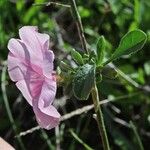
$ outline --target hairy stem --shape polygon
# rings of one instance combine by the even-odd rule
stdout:
[[[72,13],[73,13],[73,16],[76,22],[77,26],[78,32],[82,46],[82,47],[85,51],[88,55],[88,50],[85,37],[84,34],[84,32],[82,24],[81,18],[77,9],[77,6],[75,0],[70,0]]]
[[[95,81],[94,86],[92,92],[92,97],[94,105],[94,107],[96,115],[97,122],[99,130],[101,137],[104,150],[110,150],[110,148],[108,140],[105,126],[104,122],[103,115],[101,108],[101,105],[99,105],[99,96],[97,86]]]

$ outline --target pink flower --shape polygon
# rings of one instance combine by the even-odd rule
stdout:
[[[53,66],[54,56],[53,52],[49,49],[49,36],[46,34],[42,34],[38,32],[38,28],[33,26],[23,26],[19,31],[19,33],[20,39],[10,39],[8,44],[8,48],[10,51],[8,55],[8,70],[10,78],[15,82],[16,82],[16,85],[30,105],[33,106],[33,110],[35,114],[37,120],[39,124],[42,128],[49,129],[56,127],[59,123],[60,115],[57,111],[52,104],[54,100],[56,92],[56,79],[53,70]]]

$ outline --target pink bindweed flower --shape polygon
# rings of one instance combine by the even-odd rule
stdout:
[[[49,129],[56,127],[59,123],[60,115],[57,111],[52,104],[54,100],[56,92],[56,79],[55,74],[53,70],[53,66],[54,56],[53,52],[49,49],[49,36],[46,34],[42,34],[38,32],[38,28],[33,26],[23,26],[19,31],[19,33],[20,39],[13,39],[15,38],[10,39],[8,44],[8,48],[10,51],[8,55],[8,70],[10,78],[15,82],[16,82],[16,85],[30,105],[33,106],[33,110],[35,114],[37,120],[39,124],[42,128]]]

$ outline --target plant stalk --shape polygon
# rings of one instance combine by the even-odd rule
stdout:
[[[4,65],[2,69],[1,82],[2,95],[4,102],[4,103],[7,113],[9,119],[13,129],[16,135],[18,134],[18,130],[16,125],[15,122],[15,121],[11,112],[10,106],[8,100],[8,98],[6,92],[6,86],[5,88],[6,84],[5,86],[6,82],[6,71],[7,69],[6,62],[5,61],[3,65]],[[17,139],[21,149],[24,150],[25,150],[25,147],[23,142],[21,138],[22,137],[17,137]]]
[[[136,128],[136,127],[132,121],[130,121],[130,125],[135,135],[135,137],[137,141],[139,148],[139,150],[144,150],[144,148],[140,137]]]
[[[99,105],[99,95],[96,83],[95,81],[94,86],[92,90],[92,97],[94,105],[94,107],[96,115],[97,122],[98,126],[102,141],[103,147],[104,150],[110,150],[109,142],[107,136],[106,130],[104,122],[103,115],[101,108],[101,105]]]
[[[84,32],[82,24],[81,18],[77,9],[77,6],[75,0],[70,0],[72,13],[77,25],[78,32],[82,46],[83,50],[86,50],[84,51],[88,54],[89,53],[88,50],[85,37],[84,34]]]
[[[106,131],[104,123],[103,115],[102,113],[101,106],[99,104],[99,99],[98,90],[96,85],[96,81],[94,84],[94,86],[92,90],[92,97],[94,105],[95,111],[95,112],[97,115],[97,120],[98,126],[102,140],[104,150],[110,150],[109,144]],[[77,26],[78,32],[82,46],[82,47],[85,51],[88,55],[89,53],[87,46],[83,28],[81,18],[77,9],[77,6],[75,0],[70,0],[72,13],[75,19]]]

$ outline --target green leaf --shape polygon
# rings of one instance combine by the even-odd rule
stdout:
[[[78,69],[74,77],[73,84],[73,90],[75,97],[81,100],[87,100],[88,98],[94,83],[95,73],[95,66],[87,64],[84,65]]]
[[[104,36],[102,36],[98,39],[97,48],[97,65],[99,66],[102,62],[104,58],[104,53],[106,44]]]
[[[63,61],[61,61],[60,64],[60,69],[62,69],[63,71],[74,70],[70,67],[72,66],[70,66],[66,63]]]
[[[61,73],[61,68],[58,66],[56,69],[57,76],[58,75],[62,74]]]
[[[91,50],[89,53],[88,61],[86,61],[90,64],[95,64],[96,59],[95,61],[95,59],[97,54],[96,53],[94,50]]]
[[[128,55],[136,52],[141,49],[144,45],[146,41],[147,37],[145,33],[143,31],[139,30],[135,30],[133,31],[132,31],[128,33],[122,38],[118,47],[112,55],[109,60],[104,63],[103,65],[105,65],[114,60],[124,55]]]
[[[78,52],[74,49],[71,50],[71,54],[72,58],[76,61],[75,62],[81,65],[83,64],[83,59],[80,53]]]

